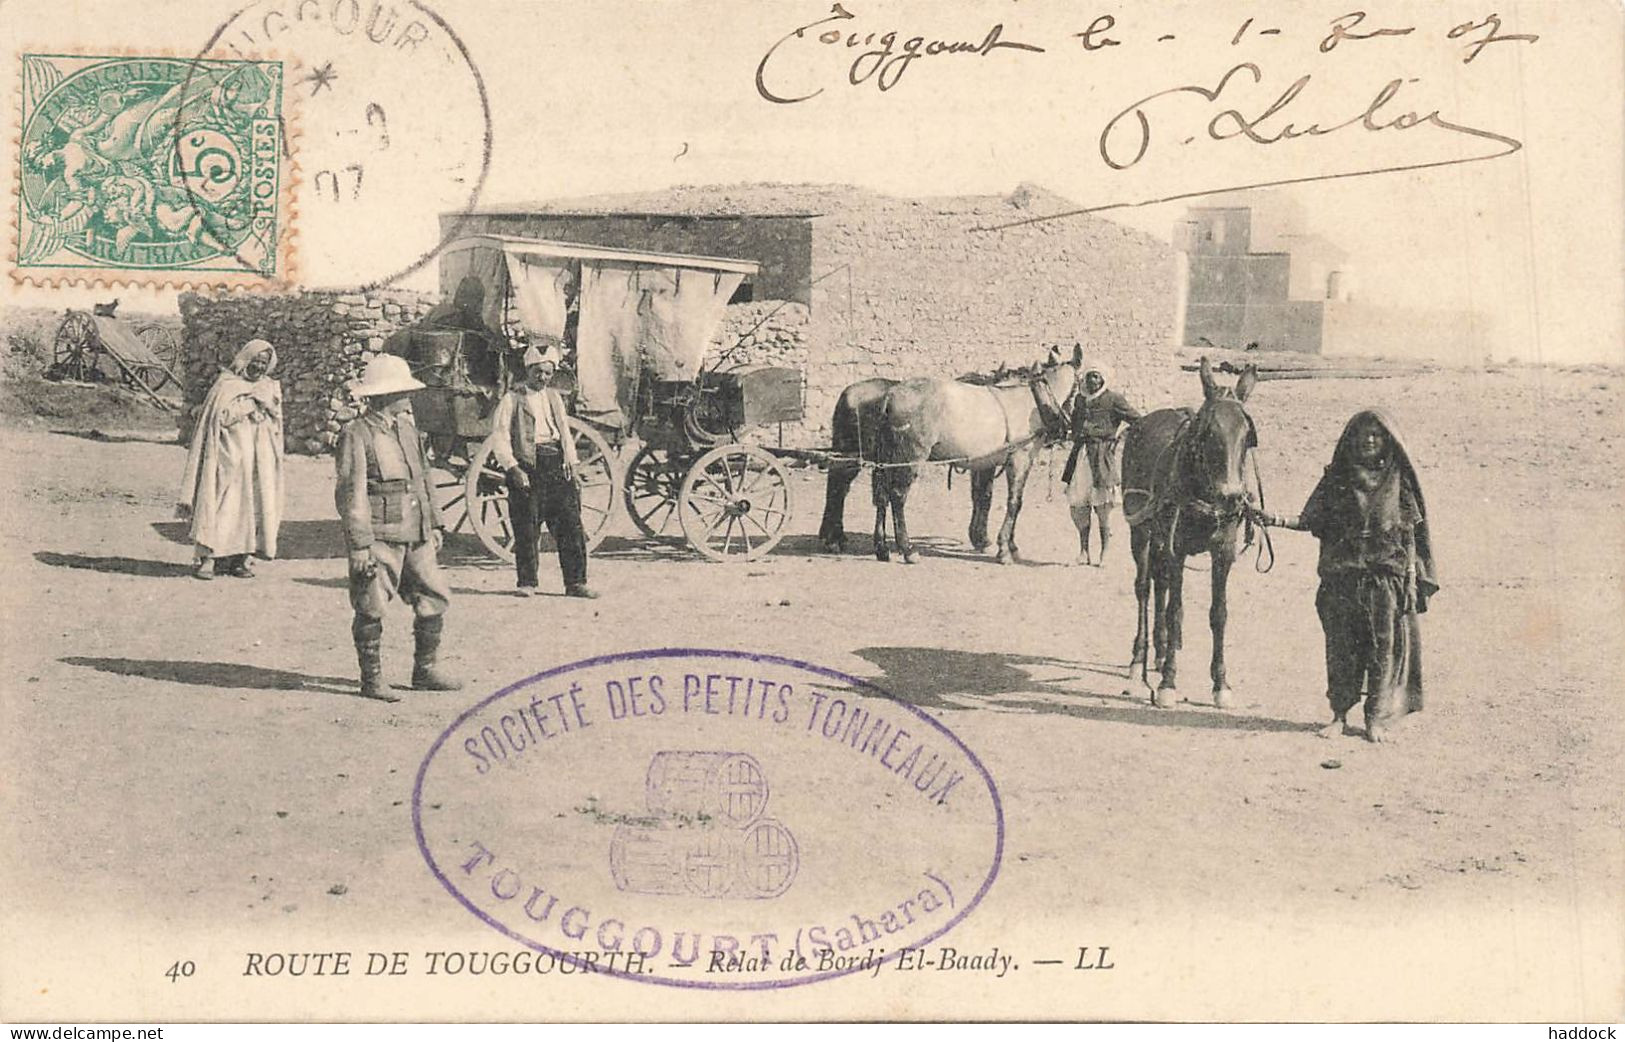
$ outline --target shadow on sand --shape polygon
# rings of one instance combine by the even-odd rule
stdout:
[[[170,445],[179,445],[174,430],[137,431],[124,433],[110,434],[93,428],[86,430],[54,429],[49,433],[103,443],[136,443]]]
[[[342,558],[347,554],[344,535],[338,519],[328,520],[283,521],[278,532],[277,560],[287,560]],[[163,538],[175,545],[191,547],[190,522],[182,520],[153,522],[152,528]]]
[[[67,664],[85,667],[112,674],[222,689],[241,689],[303,691],[336,694],[355,695],[359,687],[355,681],[340,677],[312,676],[289,671],[234,663],[168,660],[80,657],[76,656],[60,659]]]
[[[1128,684],[1123,668],[1109,664],[1074,662],[1050,657],[918,647],[866,647],[853,652],[883,670],[873,682],[899,700],[923,708],[953,710],[975,708],[962,699],[978,699],[1004,709],[1129,724],[1262,732],[1306,732],[1318,730],[1319,724],[1242,715],[1206,708],[1157,709],[1141,698],[1120,693]],[[1108,693],[1084,688],[1085,673],[1108,678]],[[1054,701],[1001,695],[1030,696],[1036,694],[1053,696]]]
[[[32,556],[41,563],[50,566],[152,578],[172,578],[189,576],[192,569],[190,563],[145,560],[123,557],[106,557],[43,551],[38,551]]]

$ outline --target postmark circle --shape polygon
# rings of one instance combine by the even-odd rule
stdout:
[[[491,163],[493,121],[484,78],[465,43],[440,14],[419,0],[254,0],[233,12],[207,40],[194,62],[211,55],[278,56],[287,70],[288,111],[297,122],[296,132],[284,131],[283,142],[299,165],[297,227],[301,280],[309,284],[355,286],[363,291],[399,282],[429,265],[463,230],[457,220],[442,230],[441,214],[470,212],[478,204]],[[204,195],[187,184],[193,203],[203,210]]]
[[[418,770],[411,803],[416,841],[433,876],[464,909],[510,940],[582,970],[671,987],[728,990],[783,988],[867,973],[941,937],[972,913],[998,877],[1004,842],[1003,810],[995,781],[975,754],[938,720],[861,679],[798,659],[730,650],[674,648],[612,654],[563,665],[510,684],[463,712],[434,742]]]

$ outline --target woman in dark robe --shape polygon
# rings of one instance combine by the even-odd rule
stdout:
[[[1345,426],[1331,461],[1298,517],[1264,515],[1262,522],[1310,532],[1320,541],[1316,606],[1325,636],[1328,696],[1334,718],[1322,734],[1347,733],[1347,714],[1363,697],[1367,739],[1381,742],[1388,727],[1404,715],[1423,708],[1419,617],[1438,588],[1420,483],[1403,442],[1391,420],[1375,410],[1358,413]]]

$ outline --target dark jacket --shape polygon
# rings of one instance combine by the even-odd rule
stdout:
[[[1074,439],[1079,441],[1108,439],[1116,436],[1122,424],[1135,422],[1142,414],[1129,404],[1123,396],[1114,390],[1106,389],[1091,401],[1081,394],[1075,400],[1073,415],[1072,432]]]
[[[1086,443],[1115,440],[1122,424],[1135,422],[1142,414],[1133,407],[1116,391],[1106,389],[1091,400],[1081,393],[1074,401],[1072,424],[1073,447],[1062,474],[1062,481],[1070,484],[1075,473],[1079,455]],[[1097,483],[1103,487],[1116,484],[1116,462],[1112,452],[1101,453],[1105,467],[1094,467]]]
[[[536,465],[536,422],[526,404],[528,389],[521,385],[513,388],[502,398],[491,418],[492,431],[506,436],[496,439],[494,456],[498,465],[505,470],[519,462],[532,467]],[[578,462],[574,436],[569,426],[569,417],[560,394],[551,387],[542,391],[554,432],[558,435],[563,462],[573,468]]]
[[[1376,410],[1365,411],[1348,420],[1332,458],[1297,521],[1320,541],[1318,573],[1323,579],[1358,573],[1386,575],[1406,582],[1406,610],[1426,611],[1428,600],[1439,588],[1421,486],[1405,444],[1391,420]],[[1364,420],[1376,420],[1388,434],[1393,451],[1380,471],[1360,467],[1355,460],[1354,435]]]
[[[392,423],[375,413],[368,413],[344,426],[337,448],[335,502],[350,550],[364,549],[376,541],[414,545],[427,541],[434,529],[442,526],[429,479],[429,464],[421,437],[409,413]]]

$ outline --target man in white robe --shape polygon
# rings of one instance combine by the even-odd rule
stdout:
[[[194,577],[209,580],[218,575],[253,578],[249,557],[275,558],[284,497],[283,465],[284,441],[280,384],[269,375],[276,365],[276,350],[267,341],[256,339],[247,343],[221,372],[205,400],[195,426],[178,500],[181,516],[191,518],[190,535],[195,548]]]

